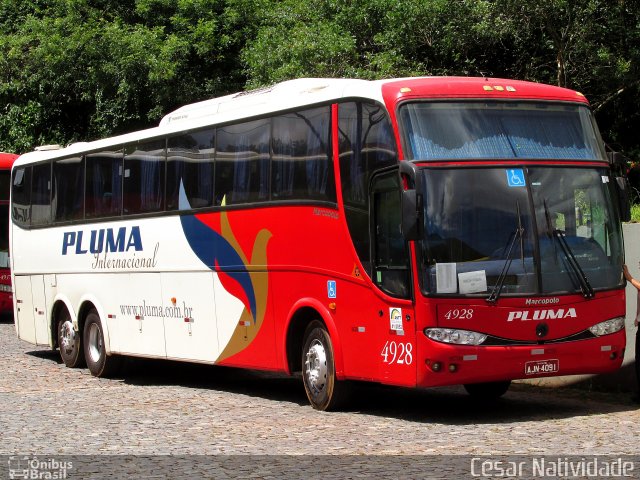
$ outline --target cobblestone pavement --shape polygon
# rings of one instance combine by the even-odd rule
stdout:
[[[145,455],[230,454],[372,454],[561,455],[637,454],[640,442],[640,409],[629,400],[629,394],[614,395],[565,389],[559,392],[517,384],[496,404],[478,405],[458,387],[416,391],[375,386],[359,388],[351,411],[335,413],[315,412],[307,403],[300,379],[233,369],[159,361],[131,360],[119,379],[96,379],[85,369],[68,369],[60,362],[58,353],[17,340],[12,322],[0,322],[0,455],[127,454]]]

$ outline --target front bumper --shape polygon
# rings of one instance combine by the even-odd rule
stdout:
[[[470,346],[445,344],[433,341],[419,333],[417,341],[418,346],[417,387],[427,387],[498,381],[566,375],[610,373],[618,369],[622,363],[626,344],[625,329],[618,332],[600,337],[561,343],[505,346]]]

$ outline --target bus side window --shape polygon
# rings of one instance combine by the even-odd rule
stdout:
[[[123,209],[125,214],[131,214],[163,211],[165,162],[165,140],[155,140],[128,147],[124,158],[124,198]]]
[[[374,178],[372,189],[372,199],[371,204],[373,223],[373,228],[371,233],[373,237],[373,253],[374,282],[384,291],[394,296],[405,298],[409,298],[411,292],[410,283],[408,247],[401,231],[401,196],[397,170],[382,174]]]
[[[167,169],[167,210],[179,210],[202,208],[214,205],[214,165],[215,143],[215,129],[208,129],[168,138]],[[180,196],[181,188],[184,194],[182,205]]]
[[[116,216],[121,214],[122,196],[122,163],[123,155],[121,150],[105,151],[87,155],[86,160],[86,181],[85,212],[86,218]]]
[[[318,108],[284,114],[273,118],[272,159],[272,198],[279,200],[295,199],[300,200],[319,200],[336,201],[335,184],[330,154],[331,150],[330,127],[331,116],[329,107]]]
[[[269,159],[270,153],[270,121],[266,119],[221,127],[217,128],[217,140],[215,176],[216,205],[222,205],[243,204],[268,200],[269,195],[270,165]]]
[[[37,164],[33,166],[31,190],[31,225],[48,225],[51,221],[51,185],[52,181],[51,172],[52,166],[49,162],[42,164]]]
[[[31,186],[31,173],[32,167],[26,167],[22,168],[16,168],[13,173],[12,186],[12,216],[14,223],[20,226],[30,226],[30,220]]]
[[[52,200],[53,212],[55,221],[64,221],[82,219],[84,214],[84,163],[82,157],[76,157],[55,161],[53,165],[53,185]]]

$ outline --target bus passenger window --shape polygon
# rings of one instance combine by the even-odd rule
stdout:
[[[30,226],[30,220],[31,176],[31,167],[17,168],[13,171],[12,187],[12,217],[14,222],[20,226]]]
[[[322,107],[313,109],[281,115],[273,118],[273,126],[272,189],[273,199],[324,200],[336,202],[334,175],[330,154],[330,107]]]
[[[132,214],[162,211],[163,207],[165,162],[165,140],[156,140],[149,142],[127,147],[125,152],[124,163],[124,176],[123,180],[124,192],[123,210],[125,214]]]
[[[55,221],[64,221],[82,219],[84,214],[84,164],[82,156],[55,161],[53,164],[53,183],[52,202],[54,217]]]
[[[39,164],[33,166],[33,171],[31,195],[31,225],[46,225],[50,223],[51,219],[51,163]]]
[[[215,129],[208,129],[174,137],[168,138],[167,169],[167,210],[180,210],[202,208],[214,205],[213,181],[214,177]],[[180,198],[181,188],[184,196]]]
[[[122,150],[115,151],[104,151],[92,154],[86,155],[86,179],[85,212],[86,218],[116,216],[121,214],[122,196],[122,161],[123,157]]]
[[[259,120],[240,124],[224,126],[217,129],[217,140],[215,182],[216,205],[227,205],[249,203],[268,200],[269,194],[269,184],[270,124],[269,120]]]

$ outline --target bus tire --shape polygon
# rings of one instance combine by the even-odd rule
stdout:
[[[84,367],[85,361],[82,343],[82,336],[80,332],[75,330],[72,320],[68,311],[64,309],[59,316],[57,326],[57,340],[61,358],[63,362],[67,367],[74,368]]]
[[[91,309],[87,315],[84,327],[84,350],[87,366],[93,376],[100,377],[108,377],[114,373],[119,365],[119,357],[113,356],[108,356],[106,353],[104,338],[103,329],[99,316],[95,309]]]
[[[314,409],[324,411],[335,410],[344,405],[348,395],[348,386],[346,382],[337,380],[335,372],[335,366],[333,349],[330,337],[323,323],[315,319],[306,327],[302,352],[302,374],[305,391],[308,399]]]
[[[479,399],[490,400],[499,398],[506,393],[510,386],[511,381],[505,381],[491,382],[472,384],[465,384],[464,388],[470,395]]]

